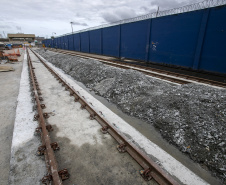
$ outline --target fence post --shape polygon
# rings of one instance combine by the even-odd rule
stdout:
[[[200,59],[201,54],[204,41],[205,34],[206,30],[206,27],[208,22],[208,18],[210,10],[210,8],[209,8],[205,10],[204,10],[199,30],[198,39],[195,52],[194,60],[193,65],[193,69],[199,70],[197,69],[199,69]]]
[[[147,36],[146,52],[146,63],[148,63],[149,59],[150,47],[151,33],[152,23],[152,19],[150,19],[148,27]]]

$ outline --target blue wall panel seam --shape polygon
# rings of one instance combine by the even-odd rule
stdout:
[[[204,10],[200,26],[200,32],[199,30],[198,40],[196,48],[194,60],[193,65],[193,69],[194,69],[198,70],[199,68],[200,58],[202,50],[204,40],[206,29],[207,23],[208,25],[208,20],[210,9],[206,9],[208,10]]]

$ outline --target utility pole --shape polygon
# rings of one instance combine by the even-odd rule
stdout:
[[[73,22],[70,22],[72,30],[72,35],[73,33],[73,25],[72,27]]]

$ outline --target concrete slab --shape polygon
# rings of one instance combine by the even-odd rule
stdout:
[[[16,70],[14,71],[4,72],[0,72],[0,142],[0,176],[0,183],[1,185],[5,185],[8,183],[8,179],[10,166],[10,156],[11,146],[13,131],[15,117],[17,102],[17,98],[19,90],[21,73],[22,67],[22,62],[18,62],[13,64],[8,64],[6,65],[12,67]]]
[[[12,145],[11,152],[10,168],[9,185],[23,185],[40,184],[40,179],[46,174],[45,162],[43,159],[35,155],[36,152],[39,145],[41,145],[40,139],[38,136],[34,136],[34,130],[38,127],[38,123],[33,120],[34,115],[33,108],[33,104],[31,101],[31,95],[29,81],[27,61],[26,59],[27,55],[25,53],[24,58],[23,68],[21,76],[20,87],[18,98],[18,103],[16,111],[16,116],[14,126]]]

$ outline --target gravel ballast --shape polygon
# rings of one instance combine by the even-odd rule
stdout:
[[[209,169],[213,175],[221,179],[224,184],[226,180],[226,134],[225,130],[226,122],[226,90],[192,83],[184,85],[176,85],[146,76],[142,73],[131,70],[121,69],[106,65],[92,59],[82,59],[75,56],[66,55],[44,50],[38,49],[37,52],[47,60],[70,75],[76,80],[81,82],[87,87],[94,91],[99,95],[105,98],[109,101],[117,105],[124,113],[139,118],[156,127],[164,138],[170,143],[178,147],[182,152],[188,154],[193,161],[198,163],[206,169]]]

